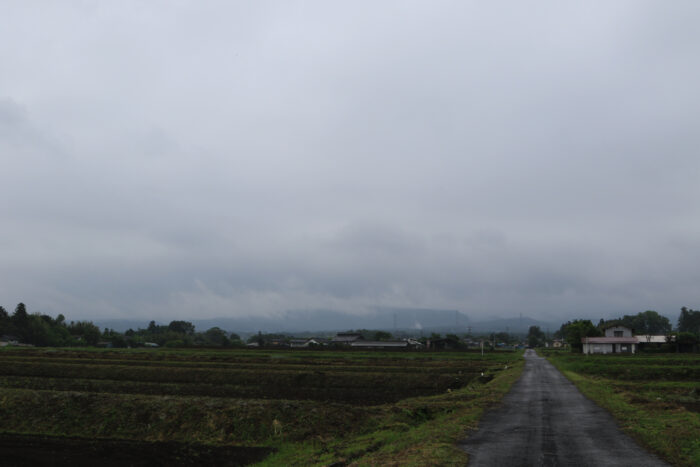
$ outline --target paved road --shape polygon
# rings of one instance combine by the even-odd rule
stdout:
[[[627,436],[622,433],[611,416],[584,396],[559,371],[543,358],[537,356],[533,350],[527,350],[525,356],[526,362],[523,374],[506,396],[501,407],[486,414],[477,431],[460,445],[470,456],[469,465],[477,467],[497,466],[501,467],[522,466],[579,466],[584,467],[630,466],[639,467],[668,465],[646,452]]]

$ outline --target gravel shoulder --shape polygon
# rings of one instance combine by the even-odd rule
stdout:
[[[528,350],[525,354],[526,363],[522,376],[503,400],[502,406],[487,413],[482,420],[478,430],[459,445],[470,457],[469,465],[478,466],[633,466],[637,467],[668,466],[662,461],[648,453],[620,430],[611,415],[581,394],[578,389],[544,358],[538,357],[534,351]]]

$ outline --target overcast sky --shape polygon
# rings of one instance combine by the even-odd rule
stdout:
[[[75,319],[130,318],[168,320],[272,314],[291,309],[329,309],[360,313],[378,306],[458,309],[476,320],[522,314],[545,320],[606,317],[654,309],[676,320],[680,306],[700,307],[700,4],[696,1],[523,2],[413,1],[20,1],[0,3],[0,304],[11,310],[22,300],[30,310]]]

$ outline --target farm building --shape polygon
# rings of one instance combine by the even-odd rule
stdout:
[[[377,349],[406,349],[409,345],[407,341],[371,341],[358,340],[350,343],[351,348]]]
[[[14,336],[8,335],[4,335],[0,336],[0,347],[3,347],[9,345],[18,345],[19,343],[19,338]]]
[[[605,329],[605,337],[585,337],[581,339],[583,346],[583,353],[586,354],[635,353],[637,348],[638,340],[632,334],[632,330],[626,327],[620,326],[613,326]]]
[[[363,340],[363,337],[361,333],[347,332],[341,332],[331,339],[331,344],[340,345],[349,345],[353,342]]]
[[[453,338],[449,337],[444,338],[428,339],[426,342],[426,347],[431,350],[450,350],[457,349],[462,345],[459,341]]]
[[[291,348],[303,348],[318,347],[328,345],[329,341],[328,339],[316,338],[310,338],[306,339],[290,339],[289,344]]]
[[[675,343],[675,336],[657,335],[636,335],[638,342],[638,346],[640,350],[658,349],[667,344]]]

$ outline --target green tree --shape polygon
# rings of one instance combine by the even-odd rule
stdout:
[[[501,343],[510,344],[512,339],[510,334],[506,332],[499,332],[495,334],[495,338],[498,343]]]
[[[33,314],[28,317],[25,340],[28,343],[38,346],[58,346],[65,345],[66,343],[57,326],[52,326],[53,320],[46,320],[44,316],[36,314]]]
[[[153,320],[151,321],[150,321],[147,329],[148,333],[152,334],[156,334],[160,332],[160,330],[161,326],[158,326]]]
[[[539,326],[530,326],[529,329],[527,338],[528,346],[533,347],[540,347],[544,345],[545,341],[545,333],[541,330]]]
[[[16,307],[13,315],[11,318],[13,326],[15,331],[22,340],[22,341],[26,342],[29,332],[28,325],[29,327],[29,316],[26,310],[24,303],[19,303]]]
[[[638,313],[637,315],[626,315],[618,322],[623,326],[633,329],[635,334],[642,335],[653,335],[666,334],[670,333],[672,327],[670,321],[666,317],[659,315],[656,311],[648,310],[647,311]]]
[[[563,324],[560,330],[562,335],[566,341],[571,346],[571,350],[577,352],[582,352],[583,345],[581,341],[582,337],[592,337],[601,336],[602,332],[595,326],[594,326],[590,320],[574,320]]]
[[[12,335],[15,333],[15,328],[11,318],[7,311],[0,305],[0,335],[5,335],[3,334]]]
[[[71,323],[68,328],[71,335],[77,338],[82,342],[88,345],[95,346],[99,342],[101,335],[99,327],[88,321],[80,321]]]
[[[693,310],[686,307],[682,307],[681,312],[678,319],[678,331],[682,333],[687,332],[694,333],[700,336],[700,311]]]
[[[378,330],[377,329],[372,336],[372,340],[379,341],[384,341],[392,339],[392,337],[391,333],[384,331]]]
[[[226,334],[227,333],[218,327],[213,327],[204,332],[204,341],[205,345],[216,346],[228,346],[230,343],[230,341]]]
[[[168,326],[168,330],[175,333],[187,335],[193,335],[195,332],[195,326],[191,322],[183,321],[171,321]]]

